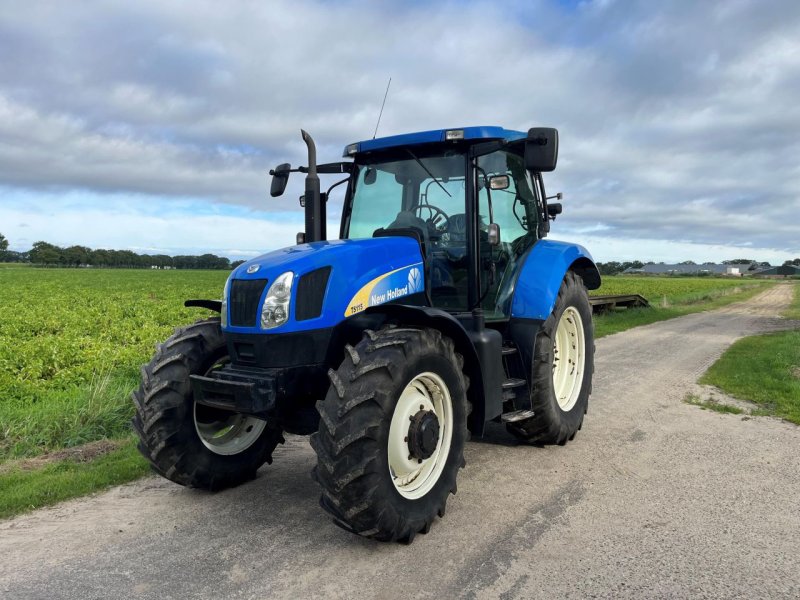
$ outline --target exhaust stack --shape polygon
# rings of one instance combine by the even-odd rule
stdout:
[[[326,214],[325,199],[320,196],[320,181],[317,174],[316,149],[313,139],[305,130],[301,130],[302,137],[308,148],[308,161],[307,174],[305,180],[305,242],[321,241],[326,239]]]

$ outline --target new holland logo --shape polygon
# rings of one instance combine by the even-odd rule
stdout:
[[[255,264],[248,266],[247,271],[248,275],[256,272],[260,269],[260,265],[256,264]]]
[[[409,271],[408,278],[408,290],[410,294],[415,293],[422,290],[423,284],[421,272],[418,268],[414,267]]]
[[[351,300],[345,311],[345,316],[350,316],[365,310],[366,308],[397,300],[411,294],[422,292],[425,285],[420,262],[384,274],[370,281],[362,287]]]

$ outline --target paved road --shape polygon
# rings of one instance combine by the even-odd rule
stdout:
[[[332,525],[317,505],[317,489],[308,475],[315,459],[304,438],[293,438],[253,483],[215,495],[189,490],[152,477],[107,493],[0,523],[0,595],[4,598],[369,598],[800,597],[800,428],[777,420],[717,414],[681,402],[700,374],[738,337],[787,325],[773,316],[791,297],[783,285],[745,304],[651,325],[599,340],[594,393],[583,429],[567,447],[542,448],[519,446],[498,427],[486,440],[469,443],[457,495],[449,501],[447,516],[410,546],[378,544],[351,536]]]

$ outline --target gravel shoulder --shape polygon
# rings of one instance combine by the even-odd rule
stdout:
[[[447,516],[410,546],[380,544],[354,537],[336,528],[317,505],[318,491],[309,476],[315,458],[305,438],[291,437],[255,482],[214,495],[186,489],[155,477],[0,523],[0,596],[7,598],[360,597],[365,598],[740,597],[800,597],[800,428],[776,419],[717,414],[681,402],[701,375],[736,338],[797,325],[777,316],[791,301],[791,285],[777,285],[746,302],[633,329],[598,340],[594,391],[583,429],[568,446],[542,448],[519,445],[499,427],[467,446],[467,468],[460,474],[458,495],[449,500]]]

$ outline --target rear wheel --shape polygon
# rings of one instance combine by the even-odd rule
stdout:
[[[310,440],[319,460],[312,474],[322,487],[321,505],[334,517],[334,522],[349,531],[378,540],[411,542],[417,532],[426,533],[437,515],[443,516],[448,495],[456,492],[457,471],[464,465],[463,452],[467,431],[466,379],[462,373],[463,359],[455,353],[452,341],[433,329],[386,328],[376,332],[367,331],[359,345],[346,347],[345,359],[338,370],[328,372],[332,383],[326,398],[317,405],[321,417],[319,430]]]
[[[154,470],[165,477],[182,485],[213,490],[234,486],[254,478],[258,468],[266,462],[271,462],[272,450],[284,440],[279,432],[262,419],[194,403],[189,376],[193,374],[205,375],[222,366],[228,359],[226,345],[220,329],[219,319],[208,319],[177,330],[173,336],[159,346],[152,361],[142,367],[142,382],[132,396],[136,407],[133,425],[139,437],[139,450],[150,462]]]
[[[563,281],[552,313],[543,324],[535,342],[532,375],[533,390],[531,396],[533,416],[524,420],[507,424],[508,430],[519,438],[532,443],[553,444],[565,444],[581,428],[584,415],[587,411],[592,382],[594,349],[592,313],[587,291],[580,277],[569,271]]]

